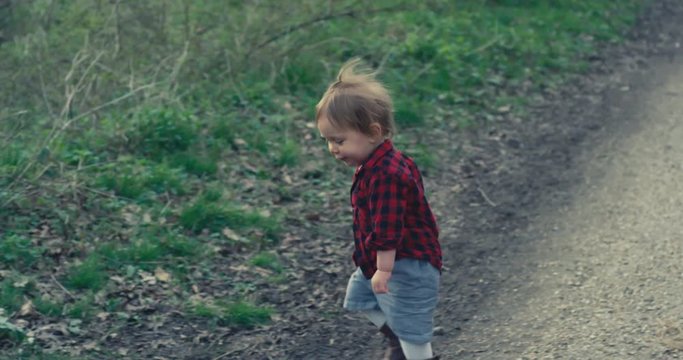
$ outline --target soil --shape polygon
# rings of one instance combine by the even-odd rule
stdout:
[[[531,95],[531,112],[523,118],[506,117],[472,133],[455,135],[465,151],[465,157],[444,161],[446,171],[426,176],[429,197],[441,224],[445,264],[433,346],[442,359],[683,359],[683,163],[683,2],[656,1],[643,13],[624,44],[607,47],[591,59],[591,70],[567,83],[560,89]],[[383,344],[380,336],[368,321],[340,310],[347,278],[353,268],[348,262],[347,224],[339,224],[339,233],[319,242],[327,254],[303,253],[302,257],[322,257],[325,266],[302,269],[303,288],[277,295],[285,303],[291,295],[301,300],[273,325],[228,337],[223,358],[248,359],[378,359]]]

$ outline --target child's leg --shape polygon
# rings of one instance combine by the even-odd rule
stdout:
[[[399,339],[403,352],[408,360],[418,360],[433,359],[433,353],[431,345],[431,342],[423,344],[416,344],[404,341]]]
[[[395,262],[392,277],[389,281],[389,293],[377,295],[379,306],[387,318],[388,324],[398,337],[400,346],[407,359],[412,360],[435,359],[431,346],[431,342],[433,334],[433,317],[438,298],[438,291],[440,275],[437,269],[427,262],[411,259],[402,259]]]
[[[377,327],[380,328],[386,323],[387,319],[383,312],[379,310],[368,310],[363,312],[368,319]]]

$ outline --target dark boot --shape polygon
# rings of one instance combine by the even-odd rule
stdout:
[[[398,338],[386,323],[379,330],[388,340],[388,347],[384,355],[383,360],[407,360],[403,352]]]

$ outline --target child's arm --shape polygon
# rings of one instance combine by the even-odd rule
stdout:
[[[394,266],[396,251],[401,245],[405,211],[407,206],[408,188],[402,178],[394,174],[384,174],[375,178],[371,185],[371,193],[369,197],[369,207],[373,225],[373,234],[372,241],[367,242],[367,246],[377,252],[377,270],[370,281],[374,292],[379,294],[388,292],[388,281]]]
[[[377,270],[391,273],[393,269],[396,254],[396,250],[377,251]]]
[[[379,294],[388,292],[388,280],[390,279],[394,264],[396,252],[395,248],[394,250],[377,251],[377,270],[370,281],[374,292]]]

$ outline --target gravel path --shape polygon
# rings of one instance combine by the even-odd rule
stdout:
[[[523,226],[506,230],[497,236],[497,245],[503,248],[480,255],[482,275],[480,281],[470,272],[465,275],[466,285],[445,278],[446,289],[470,292],[469,297],[477,296],[476,286],[492,283],[495,289],[486,292],[453,333],[447,324],[442,324],[445,334],[439,337],[446,359],[683,359],[683,58],[672,54],[647,59],[647,64],[632,71],[612,74],[607,87],[614,87],[601,97],[589,97],[593,104],[587,109],[599,109],[602,126],[574,151],[568,168],[554,176],[565,181],[540,189],[546,192]],[[445,304],[455,304],[454,295],[446,294]],[[548,166],[546,171],[559,171],[555,166]],[[448,309],[442,314],[448,317]]]
[[[637,118],[635,127],[610,134],[602,145],[580,156],[582,178],[570,204],[556,208],[550,203],[540,216],[519,232],[530,246],[517,248],[508,267],[498,270],[510,276],[504,286],[480,308],[479,316],[486,318],[462,330],[463,334],[450,345],[455,347],[474,346],[466,351],[476,358],[484,358],[643,359],[667,359],[680,357],[671,350],[683,348],[683,215],[683,61],[671,65],[659,64],[641,75],[646,84],[640,84],[613,105],[612,116]]]

